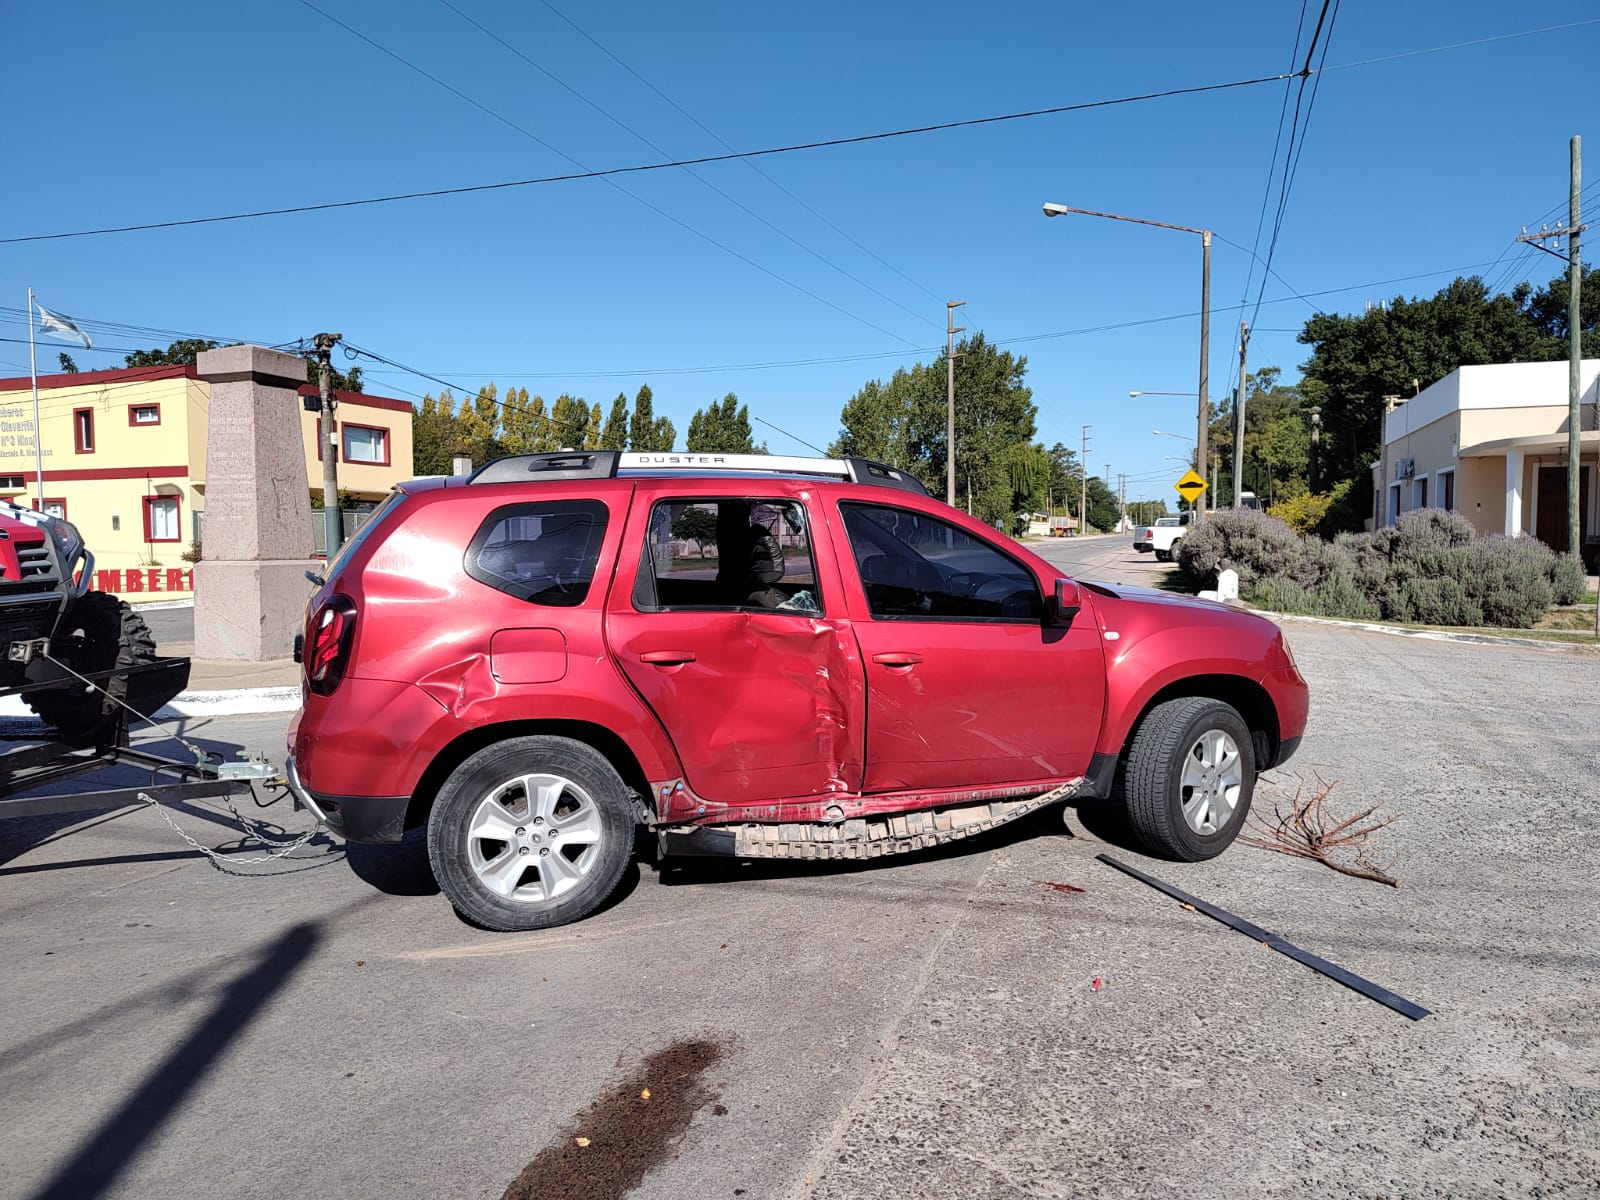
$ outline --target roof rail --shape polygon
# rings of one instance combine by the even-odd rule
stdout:
[[[516,455],[495,459],[480,467],[466,479],[469,484],[603,478],[615,477],[621,452],[614,450],[575,450]]]
[[[833,459],[763,454],[731,454],[704,452],[625,452],[613,450],[570,450],[503,457],[487,463],[467,478],[470,485],[525,481],[612,478],[621,470],[644,472],[769,473],[822,475],[855,483],[884,486],[925,495],[931,494],[917,478],[889,465],[862,458]]]

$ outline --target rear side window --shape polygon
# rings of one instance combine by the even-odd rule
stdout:
[[[786,499],[728,498],[711,500],[678,500],[654,505],[633,598],[638,611],[758,609],[811,616],[821,615],[823,608],[815,570],[805,508],[800,502]]]
[[[608,509],[598,501],[580,500],[516,504],[494,509],[483,522],[469,546],[463,568],[471,578],[530,603],[554,607],[572,607],[583,603],[593,579],[608,519]]]

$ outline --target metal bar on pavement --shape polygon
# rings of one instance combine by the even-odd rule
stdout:
[[[1315,970],[1333,980],[1415,1021],[1430,1015],[1429,1011],[1397,994],[1301,948],[1273,933],[1104,854],[1099,854],[1097,860],[1129,875],[1208,916]]]

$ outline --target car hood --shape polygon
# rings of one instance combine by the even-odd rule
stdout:
[[[1240,610],[1216,601],[1207,600],[1191,595],[1170,592],[1151,588],[1098,581],[1078,580],[1080,584],[1093,590],[1098,594],[1114,599],[1122,599],[1145,603],[1166,604],[1187,608],[1219,609],[1235,612]]]

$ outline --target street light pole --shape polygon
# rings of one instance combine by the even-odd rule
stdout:
[[[1203,255],[1201,316],[1201,339],[1199,365],[1197,463],[1202,465],[1206,462],[1209,418],[1208,385],[1208,354],[1210,311],[1210,258],[1212,231],[1145,219],[1084,209],[1047,202],[1042,208],[1047,218],[1071,213],[1146,225],[1199,235],[1202,239]],[[1203,492],[1194,503],[1197,521],[1203,517],[1205,509],[1205,496]]]

